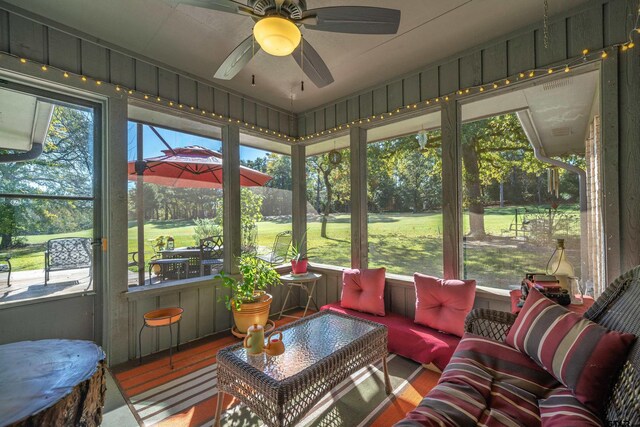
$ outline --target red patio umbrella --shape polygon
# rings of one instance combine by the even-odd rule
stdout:
[[[145,166],[143,174],[145,182],[171,187],[182,188],[222,188],[222,155],[215,151],[199,146],[190,146],[163,150],[164,155],[145,159]],[[272,177],[259,171],[240,165],[240,184],[244,187],[265,185]],[[137,177],[135,161],[129,161],[128,166],[128,176],[130,181],[135,181]]]

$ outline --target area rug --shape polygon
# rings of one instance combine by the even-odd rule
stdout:
[[[217,400],[216,352],[221,348],[239,341],[231,335],[193,345],[173,355],[174,369],[168,367],[168,356],[153,360],[134,367],[114,369],[114,376],[130,408],[141,426],[213,426]],[[317,403],[297,425],[306,426],[388,426],[399,420],[419,403],[421,399],[438,381],[439,375],[410,360],[391,354],[387,360],[393,391],[388,397],[385,392],[381,364],[365,367],[337,386]],[[228,395],[224,402],[222,426],[262,426],[261,422],[248,408]]]

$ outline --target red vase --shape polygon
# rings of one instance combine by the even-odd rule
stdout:
[[[307,272],[308,260],[309,259],[302,259],[298,261],[292,259],[291,261],[292,269],[292,273],[295,274],[303,274]]]

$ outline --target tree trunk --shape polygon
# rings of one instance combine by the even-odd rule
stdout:
[[[323,180],[325,185],[326,191],[326,202],[323,207],[321,227],[321,238],[327,238],[327,220],[330,213],[332,200],[332,186],[329,180],[329,176],[332,169],[328,168],[322,171],[323,175]]]
[[[479,160],[477,150],[477,138],[472,137],[462,150],[463,163],[466,171],[466,180],[465,184],[467,189],[469,208],[469,217],[470,231],[469,236],[474,237],[482,237],[486,236],[484,225],[484,208],[482,200],[482,190],[480,181]]]
[[[12,234],[7,234],[3,233],[1,234],[0,235],[0,250],[5,249],[7,249],[11,247],[12,238]]]

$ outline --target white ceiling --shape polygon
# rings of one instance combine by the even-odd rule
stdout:
[[[311,109],[416,70],[454,54],[532,24],[541,24],[543,19],[543,0],[378,0],[307,0],[308,9],[338,5],[366,5],[401,9],[400,31],[395,35],[360,35],[331,33],[302,29],[303,36],[323,57],[336,82],[320,90],[305,78],[305,92],[299,91],[303,73],[291,57],[273,57],[261,51],[232,81],[215,80],[216,84],[290,111],[299,112]],[[252,32],[253,22],[250,17],[180,5],[178,0],[5,0],[10,3],[139,54],[207,80],[213,80],[213,74],[229,53]],[[549,13],[553,15],[570,9],[589,0],[549,1]],[[256,87],[250,85],[252,73],[256,75]]]

